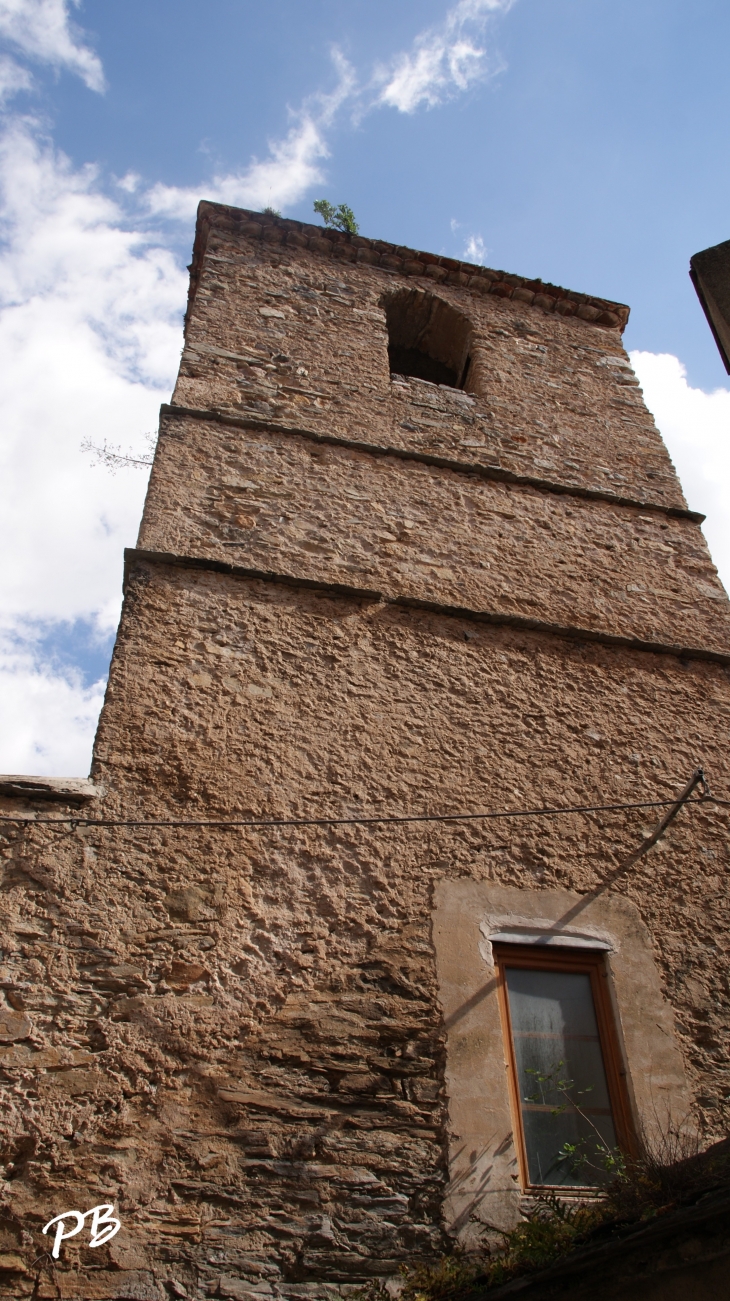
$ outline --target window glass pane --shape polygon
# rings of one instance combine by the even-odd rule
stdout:
[[[591,1186],[607,1183],[606,1158],[616,1149],[616,1139],[589,974],[507,967],[505,973],[510,1009],[519,1092],[530,1182],[536,1184]]]

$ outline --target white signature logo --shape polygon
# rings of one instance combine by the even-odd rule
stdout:
[[[80,1232],[87,1218],[91,1216],[90,1239],[89,1247],[95,1248],[102,1245],[114,1237],[121,1227],[119,1219],[113,1218],[114,1204],[101,1204],[84,1213],[73,1210],[64,1212],[50,1220],[41,1231],[44,1235],[56,1224],[55,1240],[51,1254],[55,1260],[59,1257],[62,1242],[75,1236]],[[76,1225],[66,1232],[66,1221],[74,1217]]]

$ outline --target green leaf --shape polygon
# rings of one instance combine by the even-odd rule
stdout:
[[[352,234],[357,234],[359,230],[353,211],[348,205],[341,203],[336,207],[325,199],[314,201],[313,207],[315,212],[322,217],[325,226]]]

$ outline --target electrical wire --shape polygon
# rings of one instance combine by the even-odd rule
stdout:
[[[340,817],[252,819],[114,819],[85,818],[75,815],[58,818],[35,818],[0,815],[0,822],[37,826],[60,826],[166,828],[210,828],[229,829],[369,825],[380,825],[489,820],[554,816],[668,807],[677,803],[676,798],[670,799],[597,805],[557,806],[527,809],[495,810],[467,813],[368,816],[364,817]],[[709,802],[730,806],[730,801],[725,801],[707,793],[697,798],[685,800],[687,804],[697,805]]]

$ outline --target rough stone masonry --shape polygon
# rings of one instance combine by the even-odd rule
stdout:
[[[725,1133],[730,1096],[727,811],[715,804],[686,807],[657,846],[625,873],[619,869],[664,811],[648,807],[494,821],[358,822],[353,819],[671,800],[701,763],[716,794],[729,797],[730,606],[621,344],[627,308],[519,277],[276,218],[205,203],[199,209],[184,350],[172,404],[162,408],[159,439],[137,549],[126,553],[125,600],[88,782],[6,776],[0,785],[3,849],[0,1056],[3,1085],[1,1296],[49,1298],[345,1298],[484,1224],[514,1224],[522,1200],[488,979],[493,926],[560,928],[567,909],[608,952],[625,1079],[637,1129],[695,1122],[708,1140]],[[85,1231],[67,1241],[55,1261],[41,1227],[56,1214],[113,1202],[122,1230],[94,1250]],[[388,349],[412,350],[415,341],[462,384],[391,374]],[[240,821],[320,819],[322,825],[239,826]]]

